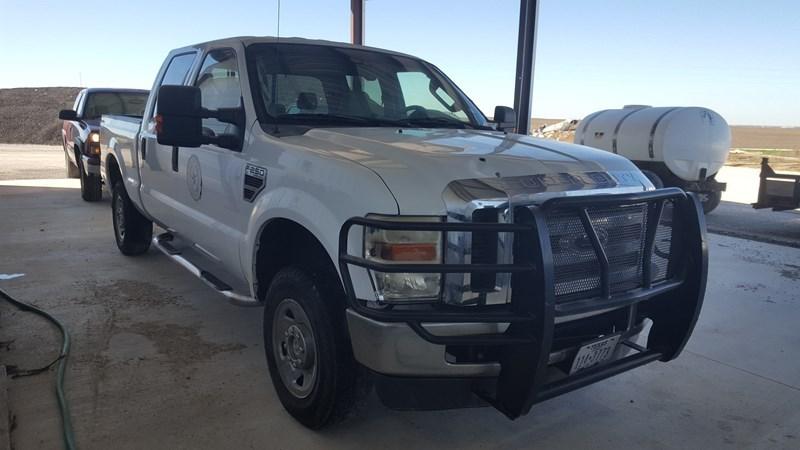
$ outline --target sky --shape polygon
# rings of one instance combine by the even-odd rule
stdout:
[[[659,106],[703,106],[716,110],[732,124],[800,126],[800,2],[793,0],[568,0],[540,0],[540,8],[532,108],[534,117],[581,118],[594,111],[638,103]],[[241,35],[275,35],[277,30],[277,0],[192,0],[80,1],[0,0],[0,88],[42,86],[88,86],[150,88],[163,59],[170,49],[213,39]],[[519,0],[366,0],[365,44],[420,56],[438,66],[490,116],[496,105],[513,105]],[[280,35],[349,42],[349,0],[281,0]]]

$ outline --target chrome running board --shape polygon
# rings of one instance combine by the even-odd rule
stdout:
[[[240,306],[262,306],[262,303],[256,299],[248,295],[243,295],[235,292],[233,288],[212,273],[202,269],[183,256],[181,251],[172,246],[171,242],[173,238],[172,234],[168,233],[164,233],[152,238],[152,244],[168,257],[205,283],[207,285],[227,298],[233,304]]]

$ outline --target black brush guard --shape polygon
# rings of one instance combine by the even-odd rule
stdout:
[[[553,198],[538,206],[517,208],[515,224],[494,223],[400,222],[358,217],[347,220],[341,229],[339,243],[339,264],[350,308],[371,319],[384,322],[405,322],[425,340],[439,345],[495,345],[501,348],[499,362],[502,368],[493,392],[475,392],[511,419],[527,413],[534,404],[656,360],[668,361],[677,357],[690,337],[700,312],[705,291],[707,271],[707,251],[704,214],[696,197],[675,187],[638,193]],[[502,305],[470,306],[437,305],[433,311],[398,310],[367,308],[364,300],[356,297],[349,269],[351,265],[381,272],[412,273],[511,273],[511,301]],[[348,234],[353,226],[371,227],[389,230],[514,233],[514,264],[390,264],[378,263],[348,253]],[[624,342],[637,353],[608,363],[583,370],[554,382],[547,382],[546,378],[557,316],[624,306],[635,306],[638,314],[653,320],[646,347]],[[614,296],[609,289],[609,263],[597,233],[588,218],[587,207],[647,204],[648,224],[645,236],[644,261],[650,261],[657,225],[666,201],[673,201],[671,278],[656,284],[651,283],[650,264],[643,264],[642,287]],[[555,303],[554,266],[546,215],[553,210],[571,210],[579,214],[601,267],[601,296],[566,305]],[[422,323],[497,322],[510,324],[504,333],[463,336],[435,336],[425,329]]]

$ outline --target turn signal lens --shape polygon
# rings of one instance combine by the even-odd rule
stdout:
[[[432,262],[438,260],[438,248],[436,243],[376,243],[376,249],[381,258],[388,261],[403,262]]]

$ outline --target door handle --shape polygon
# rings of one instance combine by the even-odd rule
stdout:
[[[179,147],[173,145],[172,150],[172,169],[174,172],[178,172],[178,165]]]
[[[140,145],[141,151],[141,156],[142,160],[146,160],[146,138],[142,138],[141,141]]]

